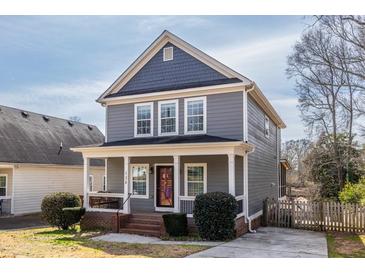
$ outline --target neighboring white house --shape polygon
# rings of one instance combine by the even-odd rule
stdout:
[[[18,215],[39,212],[43,196],[53,192],[71,192],[77,194],[83,194],[83,161],[81,153],[71,152],[70,147],[100,143],[104,142],[104,137],[97,127],[85,124],[8,107],[0,106],[0,201],[2,209],[2,214],[11,214]],[[105,169],[103,161],[99,160],[92,163],[90,169],[89,186],[90,190],[101,191],[105,185]]]

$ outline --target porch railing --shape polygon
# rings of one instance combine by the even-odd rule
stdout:
[[[89,210],[102,211],[112,211],[120,209],[123,209],[123,201],[124,195],[120,193],[116,193],[96,192],[90,192],[89,194],[88,192],[89,204]]]
[[[184,196],[180,196],[179,198],[180,206],[180,212],[182,213],[186,213],[188,217],[192,217],[193,215],[194,205],[195,201],[195,197]]]
[[[237,202],[238,207],[237,210],[237,214],[236,218],[238,218],[244,215],[244,195],[240,195],[235,197]]]

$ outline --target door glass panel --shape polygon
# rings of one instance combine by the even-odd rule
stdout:
[[[173,176],[173,167],[159,167],[159,170],[157,184],[157,189],[158,193],[157,198],[157,206],[168,207],[173,207]]]

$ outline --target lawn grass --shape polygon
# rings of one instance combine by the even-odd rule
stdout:
[[[342,233],[327,233],[328,256],[331,258],[365,258],[365,235],[356,234]]]
[[[33,258],[49,258],[54,257],[71,258],[106,258],[129,257],[154,258],[155,257],[184,257],[193,253],[206,249],[207,247],[201,246],[179,245],[161,245],[139,244],[113,243],[102,241],[94,241],[89,238],[102,234],[103,232],[97,231],[81,232],[78,228],[74,230],[64,231],[53,228],[33,228],[31,229],[25,229],[0,232],[0,258],[28,257]]]

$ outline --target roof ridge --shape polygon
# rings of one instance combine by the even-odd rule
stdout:
[[[47,117],[56,119],[61,120],[68,122],[70,122],[70,121],[75,124],[79,124],[87,126],[91,126],[98,127],[94,124],[84,123],[83,122],[73,121],[69,119],[61,118],[56,116],[45,114],[40,113],[32,111],[27,110],[25,109],[21,109],[14,107],[3,105],[0,104],[0,112],[2,107],[10,109],[17,110],[21,112],[23,111],[40,116],[47,116]]]

